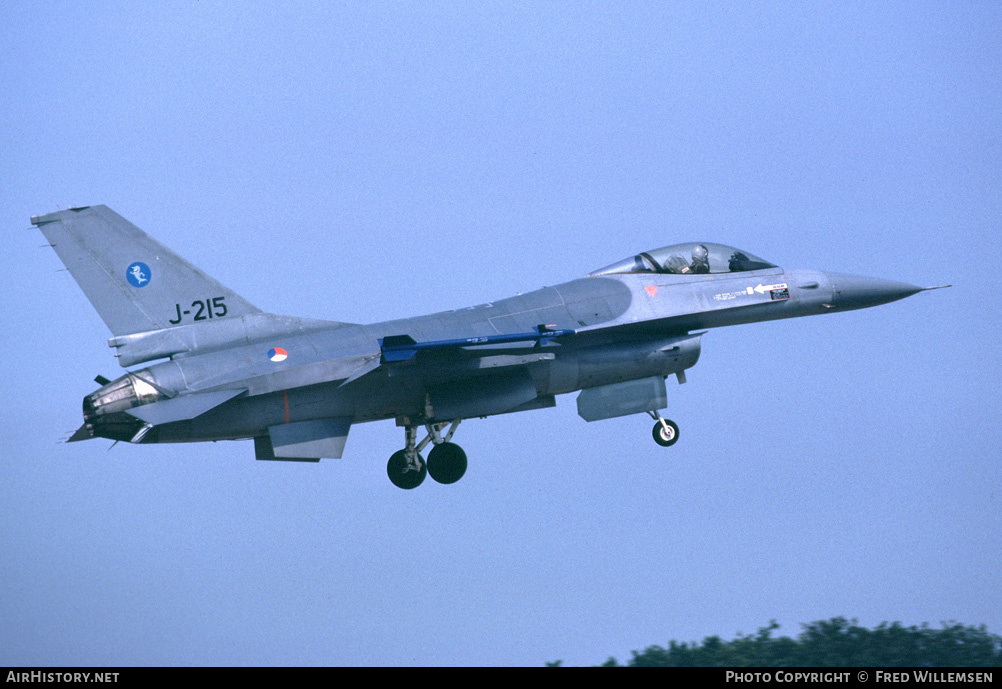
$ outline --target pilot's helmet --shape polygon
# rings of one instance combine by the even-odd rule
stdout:
[[[692,258],[694,262],[707,264],[708,258],[708,250],[706,246],[702,245],[696,245],[692,251]]]

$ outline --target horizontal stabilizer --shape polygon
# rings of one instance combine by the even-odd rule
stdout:
[[[499,334],[457,339],[417,342],[409,335],[398,335],[386,337],[379,340],[383,362],[397,362],[410,360],[416,356],[419,351],[425,350],[458,348],[520,342],[535,342],[541,346],[557,338],[576,333],[571,329],[556,330],[540,324],[534,332]]]
[[[128,409],[127,413],[155,426],[195,418],[235,397],[245,393],[244,389],[232,389],[190,394]]]

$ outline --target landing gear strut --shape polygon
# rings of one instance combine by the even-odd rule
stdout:
[[[679,429],[676,423],[670,420],[662,418],[657,411],[648,411],[649,414],[656,422],[652,430],[652,435],[656,443],[664,447],[669,447],[677,442],[679,435]]]
[[[406,447],[392,455],[388,461],[387,472],[392,483],[403,489],[413,489],[422,483],[426,475],[430,475],[436,481],[443,484],[451,484],[461,479],[465,473],[468,465],[467,456],[460,446],[450,442],[461,420],[454,420],[444,438],[440,433],[449,423],[432,423],[424,425],[429,434],[419,443],[416,442],[417,426],[413,425],[405,426]],[[427,463],[419,454],[430,441],[435,445],[429,453]]]
[[[406,426],[405,430],[406,448],[396,452],[389,458],[387,466],[387,474],[393,484],[402,489],[409,490],[417,487],[423,482],[427,473],[427,466],[420,454],[416,442],[416,426]]]

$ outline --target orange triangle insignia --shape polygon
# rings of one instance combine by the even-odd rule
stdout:
[[[658,289],[658,285],[645,285],[644,289],[650,297],[654,297],[657,293]]]

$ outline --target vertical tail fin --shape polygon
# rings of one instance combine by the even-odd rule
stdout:
[[[31,222],[40,229],[109,329],[116,336],[180,326],[225,317],[236,317],[261,312],[256,307],[171,251],[104,205],[78,208],[32,217]]]

